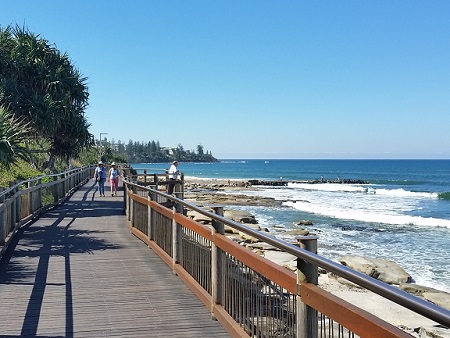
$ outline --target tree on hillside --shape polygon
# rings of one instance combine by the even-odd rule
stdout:
[[[204,154],[204,150],[203,146],[199,144],[198,146],[197,144],[197,153],[199,156],[203,156]]]
[[[8,107],[13,114],[27,122],[32,128],[30,135],[35,142],[41,145],[41,151],[48,154],[48,168],[53,169],[56,158],[68,159],[77,156],[84,148],[93,145],[94,138],[88,131],[89,125],[84,115],[85,110],[88,104],[88,89],[86,83],[87,79],[73,66],[67,54],[62,54],[54,45],[23,28],[0,28],[0,104]]]

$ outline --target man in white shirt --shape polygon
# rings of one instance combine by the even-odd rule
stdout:
[[[173,162],[169,169],[168,175],[169,175],[168,193],[170,196],[173,192],[176,182],[178,176],[180,172],[179,171],[177,168],[178,167],[178,163],[177,161],[173,161]]]

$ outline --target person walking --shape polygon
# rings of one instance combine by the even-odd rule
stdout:
[[[180,172],[179,171],[177,167],[178,167],[178,161],[173,161],[173,162],[169,169],[168,176],[169,174],[168,193],[169,195],[173,194],[174,186],[175,188],[177,178]]]
[[[99,196],[104,197],[105,197],[105,188],[106,174],[106,170],[104,166],[102,161],[98,161],[98,166],[96,167],[94,176],[98,184],[98,186]]]
[[[111,163],[111,167],[109,170],[109,181],[111,189],[111,196],[115,196],[117,195],[117,191],[119,178],[119,172],[117,168],[116,167],[115,162],[113,162]]]

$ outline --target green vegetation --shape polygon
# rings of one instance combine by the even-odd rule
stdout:
[[[0,165],[1,165],[8,169],[15,163],[21,159],[24,160],[29,160],[29,152],[24,145],[24,142],[30,130],[28,124],[21,120],[15,118],[10,114],[6,112],[4,108],[0,105]]]
[[[117,143],[109,142],[105,139],[101,140],[102,150],[102,160],[109,162],[113,161],[117,162],[140,163],[151,163],[170,162],[174,160],[185,162],[218,162],[209,151],[205,152],[202,145],[198,145],[196,150],[185,150],[183,146],[180,144],[175,148],[161,147],[158,141],[140,142],[134,142],[130,139],[127,145],[119,141]]]
[[[77,156],[85,149],[93,144],[93,136],[88,132],[89,125],[84,115],[85,110],[88,104],[88,89],[86,84],[87,78],[83,77],[73,65],[67,55],[60,52],[53,44],[24,28],[16,27],[8,27],[4,29],[0,28],[0,106],[9,111],[14,118],[29,126],[24,143],[29,152],[32,164],[38,168],[38,156],[45,157],[46,161],[41,162],[45,169],[55,170],[55,164],[57,160],[68,160]],[[13,162],[6,156],[2,156],[8,161],[1,164],[7,166]]]

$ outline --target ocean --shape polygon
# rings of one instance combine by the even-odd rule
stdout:
[[[368,184],[350,184],[328,183],[321,184],[291,183],[286,187],[258,186],[258,190],[243,190],[237,193],[270,197],[284,201],[284,208],[250,207],[232,207],[250,212],[255,215],[261,227],[268,228],[272,235],[293,242],[292,238],[280,230],[297,228],[295,223],[301,220],[309,220],[314,224],[307,229],[318,235],[318,253],[334,261],[346,254],[394,260],[413,277],[414,283],[450,292],[450,160],[253,160],[222,160],[217,163],[180,163],[178,168],[187,176],[222,179],[250,179],[296,181],[327,180],[332,181],[349,179],[364,181]],[[135,168],[146,168],[148,172],[158,173],[170,167],[167,163],[149,164],[131,164]]]

